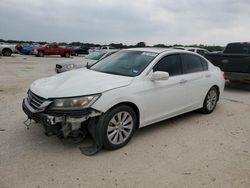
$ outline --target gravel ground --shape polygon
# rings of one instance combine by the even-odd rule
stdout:
[[[55,63],[66,59],[59,57],[46,57],[42,58],[27,56],[14,55],[10,57],[0,57],[0,158],[0,188],[15,188],[72,187],[108,187],[180,187],[241,187],[250,188],[250,85],[231,85],[227,83],[224,94],[213,114],[203,115],[196,112],[189,113],[175,118],[140,129],[126,147],[115,151],[102,151],[93,157],[88,157],[81,154],[78,147],[89,143],[89,139],[78,145],[63,143],[55,137],[44,136],[43,129],[36,123],[28,131],[22,123],[27,119],[21,108],[22,99],[26,96],[26,92],[31,82],[38,78],[53,75]]]

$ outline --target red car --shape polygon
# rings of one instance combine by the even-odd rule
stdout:
[[[49,44],[39,48],[35,48],[33,51],[35,52],[33,53],[40,57],[43,57],[45,55],[60,55],[62,57],[70,57],[70,55],[75,55],[75,52],[73,48],[64,47],[57,45],[59,44],[54,43],[50,44]]]

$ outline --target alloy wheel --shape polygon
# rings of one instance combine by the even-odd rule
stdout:
[[[123,112],[119,112],[112,117],[108,125],[107,130],[107,135],[109,142],[115,145],[121,144],[125,142],[128,139],[132,132],[134,126],[134,122],[132,117],[131,114],[125,111],[121,111]]]
[[[214,90],[210,90],[210,92],[209,92],[207,97],[206,104],[208,110],[211,111],[215,108],[217,100],[217,92]]]

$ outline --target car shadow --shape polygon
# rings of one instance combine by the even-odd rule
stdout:
[[[240,83],[242,82],[236,83],[232,83],[228,81],[227,81],[225,85],[225,90],[230,91],[246,91],[246,92],[250,91],[250,83]]]
[[[189,112],[172,118],[155,123],[138,129],[135,131],[135,135],[133,137],[133,142],[137,142],[136,140],[143,138],[141,137],[145,138],[150,135],[156,133],[164,131],[164,132],[170,130],[176,126],[178,126],[179,129],[181,125],[182,126],[188,126],[184,123],[180,123],[186,121],[187,121],[192,118],[200,117],[202,114],[197,110],[195,111]],[[94,141],[90,134],[88,133],[83,141],[76,143],[66,140],[62,140],[56,137],[55,135],[50,138],[41,133],[43,130],[43,128],[39,126],[40,127],[38,131],[39,136],[42,140],[46,139],[49,143],[53,142],[51,149],[57,147],[61,147],[62,150],[66,150],[70,151],[82,147],[92,146],[94,143]],[[110,150],[102,149],[101,152],[102,154],[106,155],[110,154]],[[46,144],[43,148],[47,149],[48,145]],[[40,147],[43,147],[43,146],[40,145]],[[29,138],[32,139],[34,138]]]
[[[195,111],[189,112],[184,114],[161,121],[138,129],[135,134],[135,135],[140,137],[142,134],[144,135],[149,133],[150,134],[155,131],[159,132],[160,131],[163,129],[170,129],[177,125],[177,123],[179,127],[180,126],[185,125],[178,122],[180,122],[184,121],[190,118],[195,118],[193,117],[203,115],[197,110]]]

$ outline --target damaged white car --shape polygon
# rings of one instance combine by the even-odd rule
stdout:
[[[173,49],[138,48],[122,50],[100,61],[89,68],[84,68],[71,71],[56,75],[51,77],[40,79],[32,83],[28,91],[28,95],[23,101],[23,109],[29,119],[32,119],[43,124],[47,135],[56,135],[61,138],[84,138],[87,132],[90,132],[95,141],[95,147],[86,148],[82,152],[88,155],[94,154],[102,148],[111,149],[115,149],[120,148],[128,143],[137,128],[143,127],[187,112],[199,109],[204,113],[211,113],[215,108],[218,100],[223,91],[225,82],[221,71],[202,56],[191,52]]]

